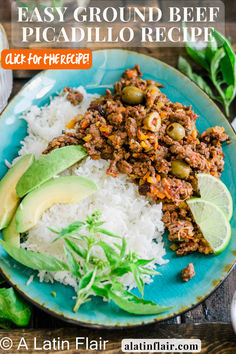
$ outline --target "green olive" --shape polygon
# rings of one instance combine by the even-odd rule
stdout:
[[[146,116],[143,121],[144,125],[144,129],[145,128],[153,132],[158,132],[161,126],[161,120],[160,116],[158,112],[152,112]]]
[[[140,89],[136,87],[132,86],[127,86],[123,88],[121,98],[124,103],[131,105],[136,105],[142,103],[144,96],[143,91]]]
[[[171,170],[172,174],[178,178],[184,179],[188,177],[191,171],[191,170],[190,166],[183,161],[181,160],[173,160],[171,164]]]
[[[161,92],[159,88],[156,86],[152,84],[153,85],[148,85],[147,87],[147,91],[149,91],[149,92],[153,90],[154,90],[156,95],[160,93]]]
[[[173,140],[178,141],[179,141],[185,137],[185,130],[183,126],[181,124],[177,123],[173,123],[169,125],[167,129],[167,133]]]

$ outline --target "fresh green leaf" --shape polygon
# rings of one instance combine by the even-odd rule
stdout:
[[[224,93],[225,93],[225,97],[227,101],[231,101],[232,97],[234,93],[234,87],[235,86],[231,85],[229,86],[228,86]]]
[[[112,285],[107,285],[102,287],[96,286],[98,285],[93,285],[92,287],[92,291],[96,294],[95,295],[109,299],[109,291],[108,291],[111,286]]]
[[[208,41],[208,42],[207,46],[205,50],[205,56],[209,63],[210,63],[213,57],[218,49],[218,47],[217,42],[215,38],[211,33],[210,39],[212,40]]]
[[[154,260],[152,259],[148,260],[144,259],[140,259],[136,261],[135,264],[137,266],[143,266],[148,264]]]
[[[125,237],[122,237],[122,244],[120,252],[120,257],[121,259],[125,256],[127,247],[127,243]]]
[[[86,259],[87,255],[87,250],[79,245],[79,244],[76,243],[67,239],[65,239],[65,241],[70,248],[78,255],[83,258]]]
[[[55,242],[61,239],[69,237],[73,237],[79,239],[81,239],[81,236],[77,234],[78,232],[85,224],[84,222],[75,222],[71,224],[66,228],[63,228],[59,233],[54,231],[52,228],[48,228],[53,232],[59,234],[59,236],[54,239],[53,242]]]
[[[113,238],[118,238],[120,239],[121,237],[108,231],[108,230],[102,228],[98,228],[97,227],[96,232],[104,234],[108,236],[115,237]]]
[[[118,253],[114,250],[114,248],[103,241],[100,241],[96,244],[99,246],[103,249],[104,252],[107,259],[111,266],[113,266],[119,263],[120,259],[120,257]]]
[[[144,274],[152,276],[159,275],[161,275],[161,273],[151,269],[145,267],[141,267],[140,270],[141,273]]]
[[[4,247],[5,251],[13,258],[20,263],[32,269],[37,270],[55,271],[68,270],[68,266],[67,265],[56,258],[49,255],[44,254],[31,251],[20,248],[13,246],[2,240],[0,240],[0,244]]]
[[[186,46],[186,50],[188,54],[194,61],[200,65],[205,69],[208,71],[209,71],[209,65],[207,61],[205,51],[201,51],[195,47],[194,43],[192,41],[187,31],[187,39]],[[186,25],[184,22],[182,24],[183,28],[187,26]]]
[[[181,56],[179,56],[178,63],[178,69],[187,76],[193,81],[204,91],[212,98],[215,99],[215,97],[210,87],[204,79],[200,76],[193,72],[191,67],[189,63],[186,60],[186,59]]]
[[[220,62],[220,69],[222,74],[223,80],[227,85],[235,85],[235,76],[233,73],[230,60],[228,56],[226,55],[225,55]]]
[[[4,289],[6,288],[1,288],[0,291],[0,315],[1,319],[0,321],[2,325],[6,324],[6,329],[9,325],[9,320],[18,326],[27,326],[29,322],[31,315],[31,311],[30,307],[19,295],[15,293],[14,289],[12,288]]]
[[[80,306],[84,303],[90,300],[87,300],[87,299],[91,294],[93,292],[92,287],[94,284],[95,279],[97,272],[96,266],[94,269],[90,271],[82,277],[80,282],[77,294],[77,298],[76,303],[73,309],[74,312],[77,312]]]
[[[135,282],[143,298],[144,287],[144,283],[142,278],[139,272],[137,266],[136,268],[135,264],[131,264],[130,266],[132,273],[134,277]]]
[[[91,282],[94,278],[95,274],[96,276],[96,271],[94,270],[90,270],[89,272],[84,275],[81,279],[79,284],[78,291],[82,290],[83,288],[83,290],[91,287],[92,286]]]
[[[214,30],[213,30],[212,34],[221,45],[223,45],[223,47],[225,51],[226,52],[231,64],[232,72],[235,78],[236,66],[236,57],[234,52],[228,40],[221,34],[218,31]]]
[[[202,66],[205,70],[209,71],[210,68],[208,63],[206,59],[205,53],[202,51],[201,51],[188,43],[186,45],[186,50],[189,56],[197,63]]]
[[[77,260],[76,259],[68,247],[64,247],[65,252],[67,259],[69,270],[73,276],[78,277],[76,278],[81,278],[80,267]]]
[[[115,282],[109,291],[109,297],[122,309],[127,312],[137,315],[152,315],[161,313],[166,311],[170,309],[172,307],[166,307],[160,306],[154,302],[138,298],[138,297],[129,292],[125,290],[121,284]]]
[[[56,234],[60,234],[61,233],[53,228],[49,227],[47,228],[52,232]]]
[[[114,275],[118,277],[120,277],[129,272],[131,272],[130,264],[129,266],[128,264],[126,265],[122,264],[122,265],[112,270],[112,276]]]
[[[210,67],[211,77],[212,79],[217,81],[217,76],[220,65],[220,63],[221,59],[225,56],[225,52],[223,48],[219,48],[221,49],[218,49],[212,59]]]

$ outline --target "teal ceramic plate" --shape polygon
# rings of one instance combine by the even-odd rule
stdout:
[[[225,170],[221,178],[229,189],[235,202],[236,198],[236,185],[234,181],[236,174],[236,139],[232,129],[223,115],[214,103],[194,84],[175,69],[153,58],[132,52],[120,50],[105,50],[93,52],[93,67],[89,70],[82,71],[78,70],[52,70],[43,72],[34,77],[18,94],[8,106],[2,115],[0,122],[0,177],[4,176],[7,170],[3,160],[11,161],[16,155],[20,147],[20,141],[26,136],[26,123],[18,118],[20,114],[32,105],[37,105],[41,106],[49,102],[49,98],[67,86],[75,87],[82,85],[91,93],[104,93],[106,88],[112,88],[115,81],[119,79],[122,72],[127,68],[139,64],[144,74],[144,78],[154,79],[165,85],[163,91],[173,101],[181,102],[186,105],[192,105],[195,112],[201,116],[197,121],[197,128],[201,132],[210,126],[220,125],[225,127],[226,131],[232,139],[232,144],[224,146],[225,160]],[[23,294],[32,302],[54,315],[71,322],[88,326],[118,327],[123,326],[135,326],[165,319],[181,313],[193,307],[211,293],[227,275],[235,262],[236,254],[236,217],[231,221],[232,231],[231,241],[225,252],[218,256],[206,256],[199,254],[192,254],[185,257],[177,257],[169,248],[166,236],[167,257],[170,261],[160,268],[163,277],[157,277],[153,283],[145,286],[145,298],[155,301],[164,306],[173,305],[172,309],[165,313],[157,316],[133,316],[121,310],[113,303],[106,303],[99,299],[95,298],[90,302],[82,306],[78,313],[72,313],[74,292],[71,287],[66,287],[58,283],[51,284],[39,283],[36,276],[31,285],[25,285],[32,271],[16,263],[0,248],[1,263],[0,268],[5,277]],[[186,266],[189,262],[193,263],[197,274],[190,282],[182,283],[180,275],[181,269]],[[50,294],[53,290],[58,294],[54,299]]]

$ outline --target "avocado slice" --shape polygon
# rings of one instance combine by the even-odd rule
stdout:
[[[20,160],[19,159],[16,163],[12,168],[10,168],[6,174],[0,182],[0,230],[8,226],[16,210],[20,200],[16,193],[15,187],[17,183],[20,178],[33,162],[35,158],[33,154],[24,155]]]
[[[23,233],[27,231],[36,225],[45,210],[57,203],[75,203],[87,197],[95,192],[98,188],[94,181],[78,176],[65,177],[55,178],[47,182],[35,189],[24,198],[18,208],[16,214],[16,232]]]
[[[16,192],[19,197],[22,197],[40,185],[66,169],[85,157],[87,154],[83,147],[78,145],[73,145],[53,150],[52,152],[46,155],[43,155],[31,165],[29,169],[25,172],[18,182],[16,186]]]
[[[7,242],[9,244],[16,247],[20,247],[20,234],[16,232],[15,225],[15,215],[14,215],[10,223],[7,228],[3,229],[2,232],[3,240]]]

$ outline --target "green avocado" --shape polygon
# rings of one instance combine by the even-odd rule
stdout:
[[[16,193],[16,185],[18,181],[23,174],[29,167],[33,162],[35,158],[33,154],[27,154],[17,161],[15,165],[11,168],[10,168],[6,174],[0,182],[0,230],[8,226],[16,210],[20,200]]]
[[[16,192],[19,197],[22,197],[34,189],[71,166],[80,160],[84,158],[87,154],[83,147],[78,145],[72,145],[68,146],[54,150],[50,153],[46,155],[43,155],[31,165],[29,169],[25,172],[18,182],[16,186]]]
[[[92,180],[78,176],[71,176],[67,177],[59,177],[46,182],[39,187],[35,189],[24,198],[18,208],[16,214],[16,232],[23,233],[27,231],[36,225],[40,219],[44,211],[53,205],[59,203],[76,203],[94,193],[98,188],[96,184]]]
[[[3,229],[2,232],[3,240],[7,242],[9,244],[16,247],[20,247],[20,234],[16,232],[15,225],[15,214],[7,228]]]

